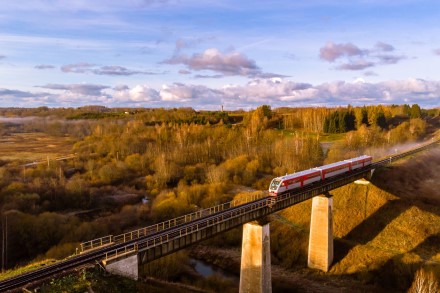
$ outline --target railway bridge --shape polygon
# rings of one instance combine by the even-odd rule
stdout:
[[[396,160],[437,145],[440,140],[436,140],[413,149],[390,157],[359,169],[301,188],[280,195],[276,197],[259,196],[238,200],[201,210],[194,213],[119,235],[110,235],[80,244],[80,254],[66,260],[0,282],[0,291],[23,287],[27,284],[86,264],[99,262],[103,264],[108,271],[136,279],[142,272],[142,265],[239,226],[244,225],[243,232],[240,283],[240,292],[271,292],[271,272],[269,222],[266,216],[312,198],[312,208],[308,258],[308,266],[317,269],[324,271],[328,270],[333,260],[332,205],[332,197],[329,191],[363,178],[368,180],[376,167],[388,164]]]

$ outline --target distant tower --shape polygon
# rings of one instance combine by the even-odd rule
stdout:
[[[223,104],[221,107],[221,112],[223,112],[224,108],[223,109]]]

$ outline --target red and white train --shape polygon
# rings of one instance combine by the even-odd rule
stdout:
[[[372,156],[363,155],[363,156],[358,157],[322,166],[303,171],[274,178],[269,187],[269,195],[272,196],[278,196],[277,195],[293,189],[306,186],[315,182],[324,180],[328,178],[336,176],[340,174],[364,167],[372,163]]]

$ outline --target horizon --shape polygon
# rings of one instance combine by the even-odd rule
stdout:
[[[417,104],[426,110],[440,106],[440,80],[435,70],[440,64],[439,3],[435,1],[369,1],[359,0],[350,2],[313,0],[306,3],[285,3],[281,1],[216,1],[133,0],[126,3],[113,0],[76,1],[58,0],[25,0],[5,3],[0,8],[0,22],[3,28],[0,34],[0,107],[34,108],[44,106],[52,108],[72,108],[97,104],[112,108],[173,108],[190,107],[200,110],[218,109],[222,105],[227,109],[254,109],[260,105],[267,104],[273,107],[325,107],[406,104]]]
[[[169,111],[170,110],[177,109],[177,110],[181,109],[197,111],[216,112],[249,112],[254,111],[258,108],[262,106],[269,106],[272,111],[275,111],[279,109],[314,109],[318,108],[337,109],[347,109],[350,107],[354,108],[373,107],[381,106],[386,107],[402,107],[406,105],[410,107],[413,105],[419,105],[417,104],[391,104],[387,105],[381,104],[374,104],[354,106],[349,104],[342,106],[312,106],[294,107],[285,106],[273,107],[270,105],[265,105],[261,104],[254,107],[229,109],[226,109],[219,104],[218,109],[212,108],[199,108],[188,106],[171,107],[164,106],[150,107],[142,106],[138,107],[126,106],[115,106],[115,107],[103,105],[95,104],[84,104],[84,105],[68,107],[62,106],[46,106],[24,107],[4,107],[0,106],[0,109],[32,109],[46,108],[50,110],[67,109],[72,109],[79,110],[82,108],[103,108],[111,110],[119,109],[128,110],[134,110],[138,109],[143,110],[148,110],[161,109]],[[435,110],[440,109],[440,106],[430,107],[425,108],[419,106],[421,110]],[[0,116],[0,118],[5,116]]]

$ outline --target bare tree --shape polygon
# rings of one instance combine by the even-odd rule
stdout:
[[[413,283],[409,290],[407,291],[410,293],[435,293],[440,291],[440,288],[437,280],[433,272],[428,272],[424,270],[426,269],[421,268],[416,272]]]

